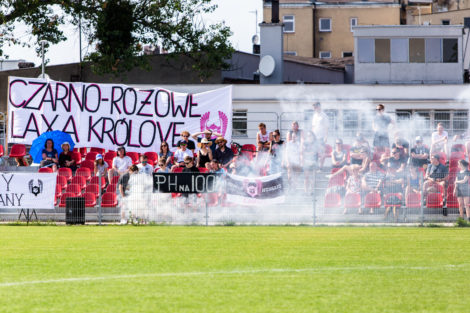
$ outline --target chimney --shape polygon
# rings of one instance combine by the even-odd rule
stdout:
[[[280,22],[279,17],[279,0],[272,0],[272,16],[271,23],[278,23]]]

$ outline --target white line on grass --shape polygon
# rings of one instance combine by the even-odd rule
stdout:
[[[6,287],[28,285],[74,282],[107,280],[122,279],[129,279],[151,277],[165,277],[192,276],[215,275],[238,275],[264,273],[316,273],[321,272],[346,271],[370,271],[393,270],[401,269],[406,270],[426,271],[427,270],[442,270],[457,269],[470,266],[467,264],[460,264],[458,265],[448,264],[446,265],[424,267],[426,266],[366,266],[344,267],[330,267],[308,268],[295,269],[293,268],[272,268],[245,270],[218,271],[196,272],[184,272],[148,273],[121,275],[98,276],[92,277],[77,277],[56,279],[44,280],[6,282],[0,283],[0,287]]]

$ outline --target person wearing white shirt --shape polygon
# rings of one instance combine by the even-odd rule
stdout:
[[[448,135],[447,131],[444,130],[444,127],[442,123],[438,123],[437,126],[437,131],[433,132],[431,138],[431,145],[430,154],[432,155],[438,152],[442,152],[447,153],[447,147]]]
[[[183,141],[179,141],[179,149],[175,151],[174,156],[174,164],[172,168],[172,172],[175,168],[180,167],[185,167],[184,160],[185,156],[189,156],[193,159],[194,155],[192,151],[187,148],[187,142]]]
[[[126,155],[126,151],[124,147],[119,147],[117,151],[117,155],[113,160],[112,164],[112,168],[108,171],[108,176],[109,182],[111,182],[113,177],[115,176],[119,176],[127,172],[130,167],[133,163],[131,158],[127,156]]]
[[[141,163],[137,165],[138,169],[139,169],[139,173],[150,175],[153,173],[153,167],[149,164],[148,163],[148,157],[145,155],[141,155],[140,157],[140,161]]]

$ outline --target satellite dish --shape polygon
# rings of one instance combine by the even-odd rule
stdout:
[[[273,57],[269,55],[267,55],[262,57],[259,66],[259,70],[262,75],[266,77],[270,76],[274,71],[275,67],[275,61]]]
[[[259,44],[259,36],[256,34],[252,36],[252,44],[256,45]]]

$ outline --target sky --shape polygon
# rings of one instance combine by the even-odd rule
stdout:
[[[240,51],[251,52],[252,48],[251,37],[255,35],[256,25],[262,21],[262,0],[213,0],[212,3],[219,5],[215,12],[203,18],[206,23],[210,24],[224,21],[231,29],[233,34],[230,39],[235,49]],[[64,27],[64,31],[68,39],[67,41],[51,47],[45,56],[50,60],[49,65],[79,62],[79,40],[78,29],[71,27]],[[41,58],[37,56],[34,48],[10,47],[5,47],[5,53],[11,60],[22,59],[30,62],[34,62],[36,66],[40,66],[41,62]],[[15,31],[15,36],[20,37],[25,35],[26,26],[19,26]],[[82,39],[83,49],[83,54],[85,56],[87,47],[84,39]],[[254,10],[258,10],[258,20],[256,20]]]

